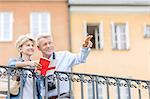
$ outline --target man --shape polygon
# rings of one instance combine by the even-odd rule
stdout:
[[[41,52],[43,56],[44,57],[51,60],[51,61],[53,64],[55,60],[57,62],[54,64],[56,67],[56,71],[64,71],[69,72],[71,71],[71,67],[78,64],[83,63],[85,62],[88,55],[90,51],[90,47],[92,47],[92,42],[90,41],[92,37],[92,35],[87,36],[83,42],[81,50],[79,54],[74,54],[68,51],[66,51],[54,52],[54,45],[52,37],[48,34],[40,34],[42,35],[38,35],[37,40],[37,46],[38,48]],[[61,99],[65,98],[66,99],[70,99],[69,92],[69,82],[67,81],[60,81],[60,97]],[[49,99],[56,99],[58,97],[57,88],[53,89],[49,91],[48,92]]]

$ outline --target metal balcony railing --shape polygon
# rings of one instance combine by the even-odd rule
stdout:
[[[36,81],[37,78],[43,79],[43,77],[45,81],[45,85],[46,85],[48,85],[48,81],[52,80],[56,82],[56,86],[58,95],[58,99],[62,99],[60,97],[61,91],[60,93],[61,88],[60,83],[63,82],[68,82],[69,93],[71,97],[71,99],[114,99],[150,99],[150,81],[148,80],[142,80],[123,78],[115,77],[105,76],[90,74],[79,73],[65,72],[57,71],[53,74],[55,75],[51,75],[44,77],[45,76],[41,76],[34,72],[34,69],[20,68],[11,67],[5,66],[0,66],[0,87],[2,87],[6,85],[8,86],[7,89],[4,89],[0,88],[1,89],[0,92],[1,96],[3,94],[8,96],[8,99],[10,99],[10,80],[12,77],[12,76],[16,75],[20,76],[21,79],[27,77],[33,78],[33,99],[35,99],[35,95]],[[45,89],[45,95],[44,99],[48,99],[48,87],[46,86]],[[32,73],[28,75],[24,72],[26,71],[30,71]],[[20,87],[20,91],[22,94],[23,90],[23,87]],[[3,80],[4,78],[5,80],[5,81]],[[0,98],[0,99],[4,99],[2,98]],[[76,93],[77,90],[77,95]]]

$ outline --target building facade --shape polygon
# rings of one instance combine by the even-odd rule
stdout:
[[[148,80],[150,79],[149,75],[150,75],[150,46],[149,47],[150,40],[149,36],[150,30],[150,4],[149,0],[143,0],[145,1],[137,0],[108,0],[110,1],[104,0],[69,0],[70,21],[71,39],[72,40],[71,47],[73,52],[78,52],[81,43],[83,38],[87,35],[91,34],[93,37],[92,41],[94,45],[86,63],[80,66],[74,67],[73,71],[90,73],[120,77],[129,78],[147,79]],[[75,94],[79,93],[75,90]],[[128,97],[124,99],[129,99]],[[115,99],[115,97],[111,99]],[[91,99],[93,98],[88,98]],[[99,98],[102,99],[104,98]]]
[[[1,65],[7,65],[7,63],[10,57],[16,57],[18,54],[15,48],[15,41],[17,38],[19,36],[23,34],[29,33],[33,35],[35,38],[38,33],[42,33],[44,32],[52,34],[56,43],[55,42],[56,48],[56,50],[64,49],[68,49],[69,47],[68,42],[68,5],[67,0],[0,0],[0,58],[1,60],[0,61]],[[38,52],[33,55],[36,59],[39,55],[39,52],[37,51]]]
[[[73,68],[73,72],[79,72],[83,73],[103,75],[119,77],[150,80],[150,68],[150,45],[149,47],[150,39],[150,0],[108,0],[110,1],[102,0],[40,0],[0,0],[0,65],[6,65],[10,57],[16,57],[18,54],[15,48],[14,44],[17,37],[23,34],[29,33],[36,37],[36,35],[40,33],[47,32],[53,35],[56,47],[56,50],[62,50],[66,49],[76,53],[79,52],[82,42],[85,36],[90,34],[93,35],[92,41],[93,45],[91,52],[85,64],[82,64]],[[87,91],[85,99],[93,99],[91,93],[92,85],[90,84],[83,89]],[[98,87],[100,93],[98,97],[101,99],[105,99],[106,93],[106,89],[102,86]],[[80,99],[81,95],[78,90],[78,89],[82,87],[75,87],[81,84],[75,84],[74,89],[74,95],[75,99]],[[128,89],[122,89],[121,99],[129,99],[126,94]],[[113,91],[110,95],[112,99],[116,99],[114,88],[109,89]],[[132,91],[133,95],[131,99],[137,99],[137,93],[134,91]],[[40,55],[38,50],[33,56],[34,58],[38,58]],[[68,1],[69,1],[69,8],[68,5]]]

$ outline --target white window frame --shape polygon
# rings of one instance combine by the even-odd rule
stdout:
[[[103,49],[104,48],[104,44],[103,31],[103,23],[101,20],[99,23],[99,31],[98,32],[100,33],[95,33],[95,45],[96,43],[95,48],[96,49]],[[87,25],[89,24],[93,24],[97,22],[91,22],[87,23],[87,21],[85,21],[83,22],[84,36],[87,36],[88,35],[87,30]],[[98,41],[98,34],[100,38],[100,41]],[[99,48],[98,44],[99,42],[100,46]]]
[[[144,37],[146,38],[150,38],[150,31],[147,31],[147,25],[150,29],[150,24],[144,24]],[[149,33],[148,34],[148,32],[149,32]]]
[[[8,42],[13,40],[13,20],[14,22],[13,17],[13,12],[0,12],[0,27],[1,25],[0,34],[0,42]],[[10,25],[9,30],[9,34],[10,38],[5,39],[4,37],[3,39],[4,31],[5,31],[4,28],[4,15],[5,13],[9,13],[10,14],[9,18],[10,16],[10,24],[9,22]]]
[[[30,31],[31,35],[35,36],[33,34],[33,28],[32,23],[33,25],[33,19],[32,21],[33,17],[33,14],[36,13],[38,14],[40,19],[39,20],[39,28],[38,26],[39,29],[38,34],[44,33],[40,30],[42,30],[41,27],[42,29],[41,24],[41,20],[42,22],[41,18],[41,14],[45,13],[48,14],[48,20],[46,21],[50,22],[46,25],[48,25],[48,32],[51,36],[52,32],[51,34],[51,14],[48,12],[31,12],[30,15]]]
[[[129,25],[128,25],[128,22],[124,22],[125,25],[127,25],[125,26],[125,36],[126,36],[126,41],[125,42],[126,42],[126,48],[121,48],[121,45],[120,44],[121,44],[121,41],[120,40],[122,39],[120,38],[120,33],[117,34],[117,33],[115,33],[115,25],[118,24],[118,22],[115,23],[113,22],[111,23],[111,30],[112,30],[112,48],[113,48],[113,50],[129,50],[130,44],[129,44]],[[115,40],[116,38],[117,37],[118,40]],[[116,44],[118,45],[116,46]],[[117,36],[115,37],[115,36]]]

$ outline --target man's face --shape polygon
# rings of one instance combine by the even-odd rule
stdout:
[[[39,49],[43,54],[44,55],[48,56],[52,54],[54,50],[54,44],[51,38],[49,37],[45,38],[41,38],[39,41],[38,46]]]

